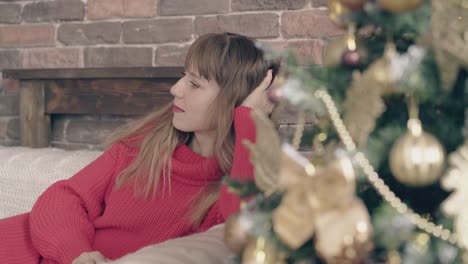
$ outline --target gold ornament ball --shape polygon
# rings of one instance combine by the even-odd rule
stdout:
[[[381,90],[384,95],[388,95],[394,93],[396,88],[396,79],[393,78],[390,73],[391,69],[391,61],[396,58],[397,54],[396,48],[394,43],[388,42],[385,47],[384,55],[369,66],[367,71],[377,83]]]
[[[256,238],[252,237],[249,239],[242,254],[242,264],[280,264],[285,263],[281,259],[280,254],[274,244],[269,240],[262,236]]]
[[[416,136],[412,133],[408,132],[400,138],[397,141],[392,147],[390,154],[390,169],[398,181],[409,186],[417,187],[421,187],[429,185],[433,183],[440,178],[444,166],[445,152],[442,146],[436,138],[430,134],[422,131],[420,135]]]
[[[425,0],[378,0],[378,2],[383,9],[389,12],[396,13],[401,13],[411,11],[419,7],[424,1]]]
[[[224,235],[224,241],[227,247],[237,254],[240,254],[244,248],[248,240],[249,236],[247,231],[241,224],[239,220],[240,214],[238,213],[233,215],[227,220],[225,224]]]

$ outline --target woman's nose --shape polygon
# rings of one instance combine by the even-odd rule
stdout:
[[[183,90],[182,83],[183,85],[182,77],[178,82],[171,87],[170,92],[174,97],[178,97],[179,98],[183,96]]]

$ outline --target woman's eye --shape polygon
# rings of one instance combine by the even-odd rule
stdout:
[[[190,82],[192,87],[195,88],[199,88],[199,85],[196,83],[192,81]]]

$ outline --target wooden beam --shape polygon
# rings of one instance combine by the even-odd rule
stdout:
[[[21,145],[36,148],[49,147],[49,142],[51,125],[50,120],[50,116],[45,114],[44,99],[45,94],[44,87],[44,83],[40,81],[22,81],[20,89],[20,127],[21,133],[20,137],[21,141]]]
[[[104,115],[115,115],[130,116],[143,115],[152,110],[157,110],[173,99],[169,91],[172,86],[177,82],[177,79],[165,78],[157,78],[153,79],[109,79],[87,80],[55,80],[45,81],[45,112],[48,114],[81,114]]]
[[[62,79],[117,79],[140,78],[178,78],[182,77],[183,67],[133,67],[131,68],[89,68],[67,69],[21,69],[3,70],[3,78],[8,78],[22,80],[39,80]]]

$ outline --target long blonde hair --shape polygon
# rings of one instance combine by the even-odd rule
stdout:
[[[267,62],[264,58],[262,50],[256,47],[253,39],[233,33],[220,33],[218,34],[207,34],[200,37],[190,46],[185,59],[185,68],[189,71],[197,71],[200,76],[208,80],[214,80],[221,89],[213,104],[211,113],[216,113],[211,118],[216,124],[217,129],[214,148],[214,155],[223,174],[229,175],[232,163],[234,148],[234,140],[233,115],[235,107],[239,106],[243,101],[261,82],[266,75],[268,69],[272,67],[275,75],[279,64]],[[172,108],[172,102],[158,111],[154,111],[143,118],[132,122],[109,138],[108,144],[120,142],[139,150],[138,155],[134,161],[118,175],[116,185],[118,189],[131,181],[134,185],[135,194],[143,194],[146,199],[150,194],[154,196],[161,181],[164,183],[170,179],[171,157],[176,147],[181,144],[187,144],[193,136],[193,132],[183,132],[176,129],[172,124],[173,115]],[[198,196],[194,198],[194,209],[189,213],[192,222],[196,227],[200,224],[211,205],[219,198],[220,181],[206,186]]]

